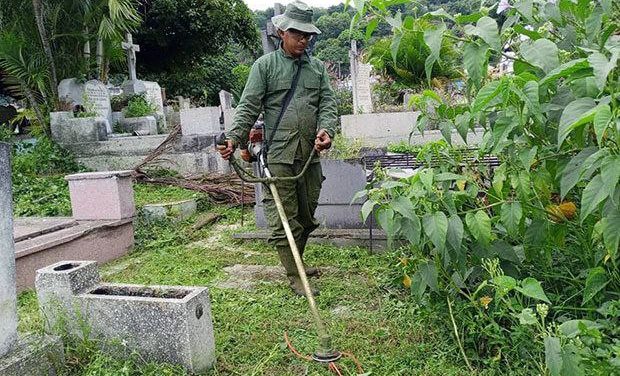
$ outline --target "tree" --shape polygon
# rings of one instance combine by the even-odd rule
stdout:
[[[90,71],[90,54],[84,54],[84,46],[92,42],[101,41],[101,45],[115,46],[125,31],[132,30],[139,21],[136,0],[39,0],[28,2],[17,0],[5,0],[0,3],[0,66],[4,83],[12,93],[27,98],[36,113],[40,124],[45,124],[44,113],[57,107],[57,79],[67,77],[99,77],[99,73]],[[116,55],[111,47],[107,52],[101,50],[102,59],[106,54],[108,63]]]
[[[213,104],[218,102],[218,92],[223,89],[231,90],[235,79],[232,70],[239,62],[245,62],[248,50],[254,58],[262,54],[259,37],[253,15],[242,0],[160,0],[147,1],[141,9],[145,21],[137,31],[136,38],[141,47],[138,65],[138,73],[143,77],[156,80],[165,87],[170,96],[180,95],[192,98],[202,104]]]
[[[327,14],[322,16],[316,21],[316,25],[321,31],[320,39],[337,38],[345,29],[349,29],[351,21],[351,14],[344,12],[334,12],[336,13]]]
[[[138,70],[144,73],[158,73],[168,70],[175,70],[180,64],[185,65],[195,62],[206,55],[216,55],[224,52],[229,45],[238,44],[245,48],[255,52],[256,56],[260,56],[260,47],[258,34],[251,12],[241,0],[158,0],[156,1],[147,1],[141,9],[145,21],[137,31],[136,39],[141,46],[140,59]]]

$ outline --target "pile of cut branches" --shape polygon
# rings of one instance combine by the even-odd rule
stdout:
[[[252,186],[243,183],[241,179],[234,174],[219,174],[215,173],[186,176],[159,176],[153,173],[148,170],[167,160],[161,156],[172,150],[175,143],[181,135],[181,130],[179,125],[170,132],[169,136],[138,165],[134,168],[135,172],[135,176],[138,181],[145,183],[176,186],[205,193],[216,203],[227,204],[246,204],[254,202],[254,190]]]

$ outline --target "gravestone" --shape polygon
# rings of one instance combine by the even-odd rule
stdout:
[[[105,118],[110,123],[106,125],[106,131],[112,134],[111,121],[112,111],[110,101],[110,96],[107,87],[103,82],[96,80],[90,80],[84,83],[79,82],[76,78],[69,78],[61,81],[58,87],[58,91],[59,99],[70,104],[73,110],[77,105],[81,106],[88,112],[95,112],[97,116]]]
[[[223,111],[224,110],[231,109],[232,107],[232,103],[233,97],[231,93],[227,91],[223,90],[222,89],[219,93],[220,105]]]
[[[220,107],[222,112],[221,115],[223,119],[224,130],[227,131],[231,129],[235,112],[234,108],[232,106],[232,102],[233,98],[232,94],[224,90],[219,92],[220,103]]]
[[[373,67],[369,64],[365,64],[361,62],[360,54],[357,49],[357,42],[353,39],[351,42],[351,48],[349,53],[350,57],[351,83],[353,98],[353,108],[354,114],[365,113],[372,113],[373,111],[372,95],[370,81],[370,74]]]
[[[197,135],[212,134],[220,132],[223,130],[220,121],[220,107],[201,107],[197,108],[184,109],[180,111],[181,134],[185,136],[188,135]]]
[[[126,37],[126,41],[122,42],[121,47],[126,51],[128,68],[129,76],[129,80],[124,82],[122,86],[124,94],[138,94],[146,91],[146,88],[143,82],[137,79],[136,68],[136,52],[140,52],[140,46],[133,43],[132,34],[127,32]]]

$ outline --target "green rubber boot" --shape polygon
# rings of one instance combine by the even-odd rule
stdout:
[[[294,293],[300,296],[305,296],[303,285],[299,276],[297,270],[294,258],[291,252],[288,247],[284,248],[278,247],[278,253],[280,260],[286,271],[290,286]],[[315,296],[319,296],[319,290],[311,286],[310,286],[312,294]]]

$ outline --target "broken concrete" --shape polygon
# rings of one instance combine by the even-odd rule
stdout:
[[[185,200],[167,203],[151,204],[144,205],[142,211],[145,217],[151,220],[159,220],[169,218],[178,221],[180,221],[188,218],[195,214],[197,209],[197,202],[193,199]]]

